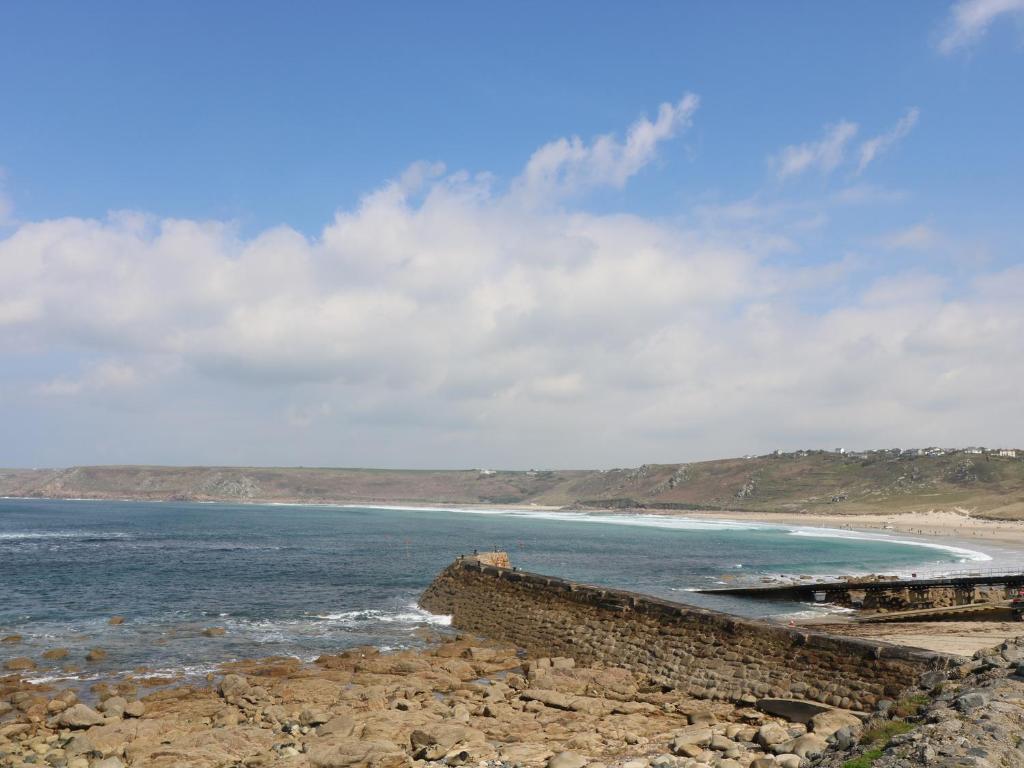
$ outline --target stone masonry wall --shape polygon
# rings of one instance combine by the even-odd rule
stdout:
[[[569,655],[586,664],[599,663],[627,667],[657,683],[667,685],[701,698],[738,699],[741,695],[806,698],[852,709],[872,709],[881,698],[897,698],[903,690],[916,684],[922,672],[951,666],[953,658],[931,652],[786,628],[629,592],[577,584],[556,578],[493,566],[469,558],[457,560],[439,574],[421,597],[420,605],[431,612],[452,615],[454,627],[513,644],[535,655]]]

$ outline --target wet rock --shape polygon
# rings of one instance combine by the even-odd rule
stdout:
[[[116,615],[108,618],[108,625],[115,626],[123,624],[125,620],[124,616]]]
[[[103,648],[92,648],[86,655],[86,661],[91,662],[97,662],[106,659],[107,653]]]
[[[37,666],[35,662],[29,657],[21,656],[23,657],[14,657],[4,662],[4,669],[8,671],[28,671],[35,670]]]
[[[41,658],[52,661],[57,660],[62,660],[68,657],[69,653],[68,648],[57,648],[44,651]]]
[[[0,643],[7,644],[20,644],[23,639],[21,635],[13,634],[0,638]]]
[[[223,627],[208,627],[203,630],[202,634],[207,637],[218,637],[226,635],[226,629]]]

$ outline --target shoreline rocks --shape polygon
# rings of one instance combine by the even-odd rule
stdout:
[[[96,700],[80,701],[73,691],[26,683],[13,675],[0,679],[0,766],[20,768],[43,765],[67,768],[176,768],[183,765],[199,768],[286,766],[308,768],[656,768],[806,768],[859,734],[860,719],[852,713],[826,708],[805,725],[757,710],[755,701],[701,700],[619,667],[582,664],[570,657],[523,658],[517,648],[464,636],[421,650],[385,654],[365,648],[322,656],[310,666],[284,657],[230,663],[208,686],[178,685],[145,693],[140,681],[114,680],[91,687]]]

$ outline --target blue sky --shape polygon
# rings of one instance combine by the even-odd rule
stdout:
[[[0,465],[127,461],[434,466],[611,466],[821,444],[1010,441],[1005,415],[1021,411],[1004,382],[1019,377],[1024,93],[1024,4],[1015,0],[964,0],[954,3],[517,3],[513,4],[9,3],[0,12],[0,340],[6,358],[0,412],[25,438],[0,449]],[[880,367],[871,383],[832,362],[794,374],[798,362],[829,350],[854,369],[865,358]],[[528,172],[543,147],[558,155],[542,177]],[[629,143],[629,127],[645,120],[653,141]],[[599,439],[579,440],[580,429],[604,421]],[[658,374],[625,376],[622,370],[647,366]],[[965,402],[981,389],[989,403]]]

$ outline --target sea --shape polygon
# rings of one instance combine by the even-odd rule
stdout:
[[[0,499],[0,636],[21,635],[20,644],[0,643],[0,659],[28,655],[40,662],[33,679],[85,681],[121,675],[199,677],[229,660],[284,655],[308,660],[362,644],[394,649],[422,646],[431,632],[449,632],[450,617],[432,615],[416,607],[417,597],[439,571],[458,555],[501,548],[520,569],[651,594],[727,612],[781,621],[831,610],[823,606],[759,602],[698,593],[696,589],[762,580],[860,573],[905,573],[990,566],[991,555],[976,549],[898,535],[665,516],[526,510],[15,499]],[[68,658],[50,663],[40,658],[43,650],[67,647]],[[90,648],[103,648],[108,654],[97,664],[82,661]],[[223,636],[207,636],[205,629],[224,628]],[[113,615],[125,618],[121,625],[108,623]]]

